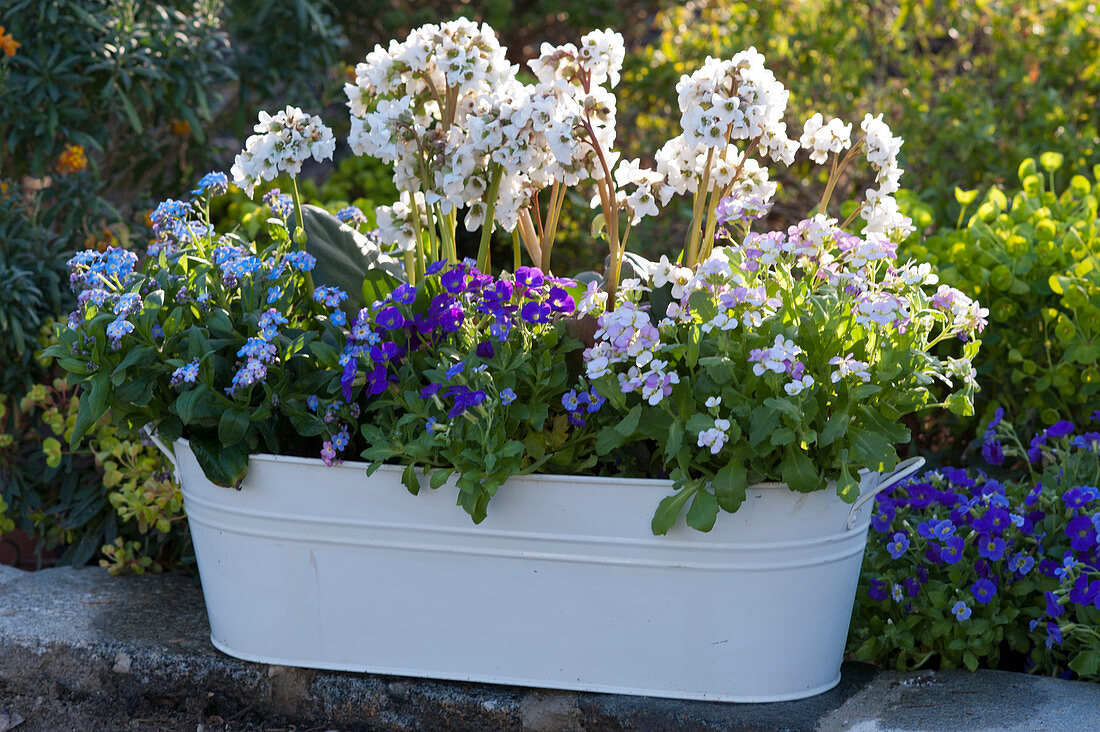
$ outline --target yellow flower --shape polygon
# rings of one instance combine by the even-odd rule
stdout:
[[[81,145],[67,144],[64,150],[59,157],[57,165],[57,169],[59,174],[63,175],[80,172],[86,169],[88,162],[85,154],[84,149]]]
[[[174,119],[171,122],[171,130],[173,134],[179,137],[189,137],[191,129],[189,124],[186,120]]]
[[[0,48],[6,56],[10,57],[14,56],[17,50],[21,45],[12,35],[6,32],[4,26],[0,25]]]

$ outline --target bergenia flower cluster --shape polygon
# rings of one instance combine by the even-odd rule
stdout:
[[[256,186],[262,182],[274,180],[279,174],[285,172],[294,177],[300,172],[303,163],[311,158],[318,162],[331,158],[335,149],[335,140],[330,129],[324,125],[318,116],[305,114],[300,108],[289,106],[273,116],[261,110],[259,120],[254,129],[255,134],[247,139],[244,150],[236,156],[231,171],[233,182],[251,197]]]

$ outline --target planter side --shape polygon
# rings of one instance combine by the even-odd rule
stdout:
[[[678,526],[665,537],[652,536],[648,523],[659,500],[670,492],[671,482],[533,475],[509,481],[494,499],[487,520],[476,526],[458,506],[452,485],[411,496],[400,483],[400,469],[384,467],[368,479],[362,462],[327,468],[318,460],[256,455],[240,492],[208,482],[184,441],[176,444],[184,495],[215,646],[231,655],[251,661],[328,669],[690,699],[754,702],[806,698],[836,685],[870,518],[867,508],[851,530],[845,528],[851,508],[829,491],[803,495],[778,487],[753,487],[739,512],[723,516],[709,535]],[[879,476],[865,473],[863,490],[871,490]]]

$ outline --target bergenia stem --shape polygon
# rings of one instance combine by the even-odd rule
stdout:
[[[294,242],[300,251],[307,251],[303,208],[296,178],[292,177],[292,192],[297,218],[298,225],[293,237]],[[305,280],[307,292],[307,296],[312,299],[315,289],[311,271],[305,271]]]
[[[495,214],[495,205],[503,170],[502,166],[496,165],[491,178],[486,200],[487,202],[485,216],[483,223],[477,258],[478,266],[483,273],[489,273],[489,249]]]
[[[521,266],[521,247],[519,227],[517,226],[512,232],[513,262],[513,272]]]
[[[683,265],[692,269],[698,261],[698,249],[701,232],[703,210],[706,204],[706,200],[709,195],[710,177],[713,160],[714,148],[711,148],[708,152],[703,174],[694,197],[692,221],[684,253],[685,261]]]
[[[560,214],[565,196],[566,186],[559,181],[555,181],[552,190],[550,201],[547,212],[546,225],[543,233],[542,246],[542,262],[544,271],[550,272],[550,259],[556,237],[557,230]]]

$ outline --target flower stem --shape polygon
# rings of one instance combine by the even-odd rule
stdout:
[[[489,272],[489,248],[495,215],[495,205],[504,166],[496,165],[492,175],[487,197],[487,203],[477,257],[478,267],[484,274]]]
[[[293,238],[294,241],[300,251],[307,251],[303,207],[297,183],[296,178],[292,177],[292,193],[297,216],[298,225]],[[314,283],[311,271],[306,271],[305,276],[307,292],[307,296],[311,301],[315,290]]]

